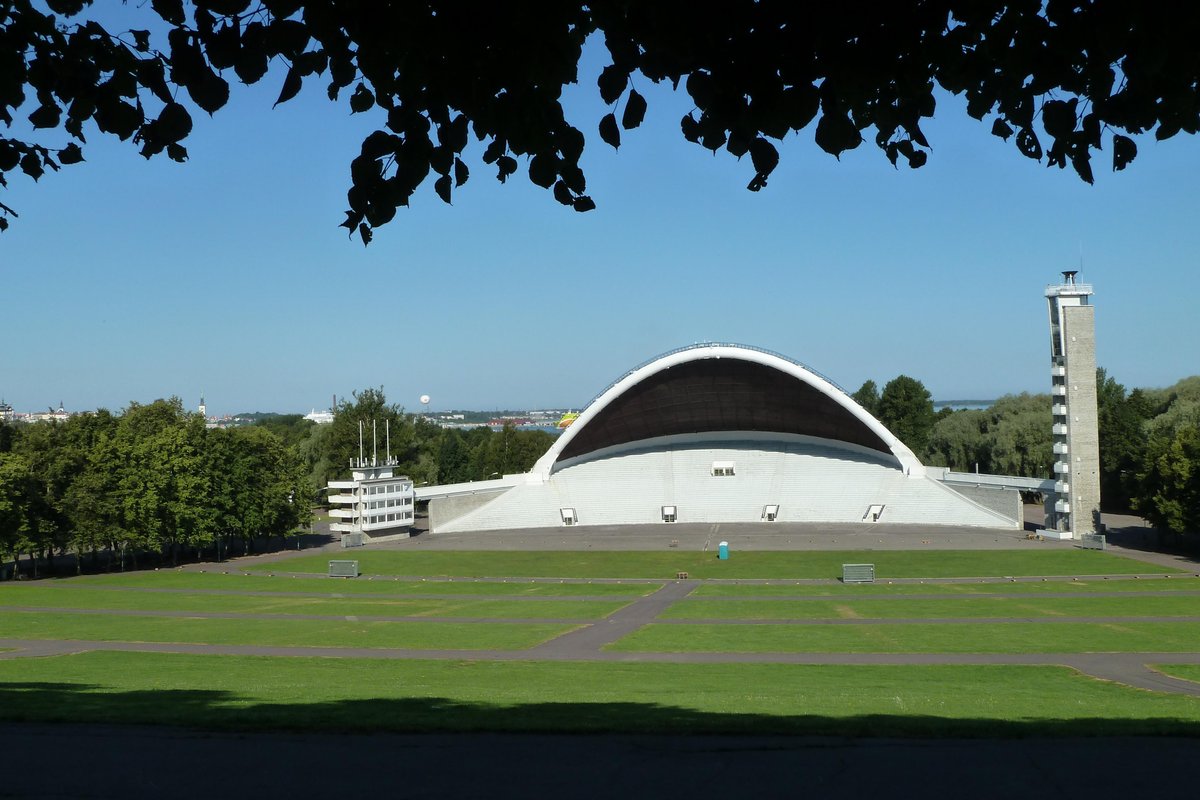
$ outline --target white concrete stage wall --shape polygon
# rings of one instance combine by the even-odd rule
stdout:
[[[779,522],[862,522],[869,505],[885,505],[881,522],[1012,527],[1014,522],[975,503],[927,476],[907,477],[888,456],[872,457],[861,448],[849,449],[828,440],[794,437],[789,441],[758,440],[750,433],[745,441],[733,441],[727,433],[720,441],[643,443],[641,448],[584,459],[556,470],[545,482],[534,481],[514,487],[493,501],[435,530],[441,532],[561,526],[560,508],[575,508],[580,525],[661,524],[661,506],[676,505],[678,522],[758,522],[766,504],[780,505]],[[714,461],[735,462],[734,476],[715,477],[711,474]]]

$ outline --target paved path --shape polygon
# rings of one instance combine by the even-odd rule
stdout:
[[[377,584],[383,591],[389,582],[430,584],[431,589],[439,584],[470,584],[543,585],[547,584],[657,586],[667,582],[668,578],[573,578],[526,576],[506,577],[433,577],[412,575],[408,576],[363,576],[356,580]],[[1096,582],[1123,580],[1148,580],[1171,579],[1185,580],[1200,577],[1200,572],[1184,573],[1140,572],[1125,574],[1009,576],[997,577],[976,576],[933,578],[890,578],[877,580],[878,585],[967,584],[1042,583],[1047,582]],[[775,585],[844,586],[843,581],[835,578],[718,578],[705,577],[704,583],[719,585]],[[231,574],[243,577],[303,579],[329,581],[332,589],[337,583],[350,579],[329,577],[322,574],[273,571],[238,571]],[[151,587],[104,586],[88,583],[79,584],[77,588],[96,589],[135,589],[145,591],[166,591],[165,588]],[[215,590],[171,589],[174,591],[227,591]],[[65,588],[76,588],[72,585],[61,585]]]
[[[798,626],[958,624],[1060,624],[1067,623],[1100,624],[1200,622],[1200,616],[1180,615],[1150,616],[1038,616],[1004,617],[997,616],[959,617],[748,618],[660,617],[681,595],[682,588],[668,586],[641,602],[634,602],[600,620],[590,617],[490,617],[419,615],[367,615],[235,612],[210,612],[191,610],[110,609],[49,606],[0,606],[0,613],[57,613],[73,615],[186,618],[191,619],[340,621],[365,622],[496,624],[587,624],[586,628],[564,635],[529,652],[556,652],[563,648],[586,648],[588,654],[616,641],[648,624],[687,625],[794,625]]]
[[[657,591],[625,606],[601,621],[557,637],[526,652],[532,659],[561,657],[576,659],[601,653],[603,647],[616,641],[652,622],[677,601],[687,596],[699,585],[699,581],[688,581],[670,582]]]
[[[1096,591],[1007,593],[991,592],[947,593],[934,594],[910,593],[892,595],[874,594],[806,594],[732,595],[704,594],[693,598],[707,602],[768,602],[772,601],[803,602],[813,601],[826,602],[877,602],[912,601],[965,602],[994,599],[1013,600],[1020,599],[1030,603],[1046,599],[1063,599],[1080,598],[1084,599],[1200,596],[1200,591],[1153,591]]]
[[[1200,653],[1003,654],[839,653],[668,653],[592,651],[582,655],[583,646],[577,639],[571,647],[553,648],[546,645],[521,651],[479,650],[435,650],[301,647],[272,647],[252,645],[208,645],[202,644],[0,639],[0,647],[19,648],[12,652],[0,652],[0,660],[70,654],[97,651],[172,653],[182,654],[401,660],[542,661],[598,661],[605,662],[719,664],[740,663],[810,665],[998,665],[1065,666],[1094,677],[1146,689],[1200,697],[1200,683],[1167,677],[1154,669],[1154,664],[1200,664]]]

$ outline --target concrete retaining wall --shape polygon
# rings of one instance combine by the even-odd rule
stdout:
[[[436,533],[446,524],[484,505],[505,493],[508,489],[500,489],[433,499],[429,500],[428,515],[431,533]]]
[[[945,484],[956,492],[971,500],[1012,520],[1015,527],[1020,528],[1024,527],[1024,508],[1021,498],[1021,494],[1019,490],[982,486],[974,486],[955,484]]]

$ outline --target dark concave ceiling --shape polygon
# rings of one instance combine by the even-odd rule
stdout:
[[[891,449],[862,422],[828,396],[803,381],[777,369],[739,358],[700,359],[665,369],[636,384],[611,403],[577,433],[559,457],[559,461],[581,456],[608,447],[661,436],[722,431],[752,431],[807,435],[851,443],[889,454]]]

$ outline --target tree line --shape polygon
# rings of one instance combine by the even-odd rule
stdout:
[[[22,555],[28,556],[28,572],[37,577],[39,561],[49,564],[54,556],[73,555],[77,572],[90,557],[92,569],[136,567],[150,563],[178,563],[182,557],[210,553],[220,559],[232,548],[248,552],[258,538],[290,535],[309,521],[314,495],[303,461],[274,434],[260,427],[209,429],[201,416],[185,412],[177,397],[144,405],[133,403],[118,416],[106,410],[74,416],[64,422],[0,426],[0,576],[15,573]]]
[[[118,415],[102,410],[56,423],[0,424],[0,578],[13,575],[23,556],[31,575],[54,556],[74,556],[75,569],[115,569],[251,551],[257,539],[292,536],[308,522],[327,482],[345,478],[360,448],[359,423],[364,423],[364,454],[389,452],[417,485],[468,482],[528,471],[555,440],[549,432],[501,428],[443,428],[388,402],[382,388],[359,391],[337,405],[333,424],[317,425],[299,415],[268,415],[250,427],[207,428],[202,417],[184,411],[178,398],[131,405]],[[1128,390],[1100,368],[1097,375],[1102,503],[1107,512],[1135,511],[1163,531],[1200,532],[1200,375],[1166,388]],[[1025,393],[1002,397],[986,409],[934,410],[931,395],[920,381],[902,374],[880,389],[869,380],[852,396],[927,463],[955,470],[1049,478],[1053,465],[1050,395]]]
[[[1107,512],[1135,512],[1159,529],[1173,533],[1200,532],[1200,375],[1187,378],[1166,389],[1127,389],[1102,368],[1097,370],[1097,396],[1102,507]],[[852,397],[896,434],[925,463],[961,471],[1047,478],[1053,469],[1051,395],[1023,393],[1001,397],[986,409],[934,410],[931,395],[920,381],[901,374],[881,390],[869,379]]]
[[[331,480],[347,476],[351,459],[359,455],[359,422],[364,426],[364,453],[370,457],[373,446],[381,459],[386,448],[397,461],[398,471],[409,476],[417,484],[446,484],[480,480],[528,471],[556,439],[551,433],[538,430],[520,430],[509,424],[496,431],[486,426],[470,428],[445,428],[388,402],[381,386],[353,393],[351,398],[338,403],[332,424],[316,425],[298,416],[264,421],[259,424],[270,427],[287,426],[292,432],[280,434],[296,441],[300,453],[308,466],[312,486],[319,491]],[[372,423],[376,439],[372,443]]]
[[[317,425],[299,415],[266,415],[252,426],[208,429],[202,417],[185,411],[177,397],[144,405],[133,403],[119,415],[103,410],[52,423],[0,424],[0,579],[14,574],[24,558],[24,570],[33,577],[56,556],[74,556],[74,569],[120,569],[156,564],[177,564],[182,557],[221,557],[252,551],[257,540],[296,535],[308,523],[328,481],[347,478],[351,459],[359,455],[359,422],[363,422],[365,455],[392,453],[400,471],[419,485],[480,480],[529,470],[555,439],[549,433],[505,428],[444,429],[388,403],[381,387],[360,392],[338,405],[333,424]]]

